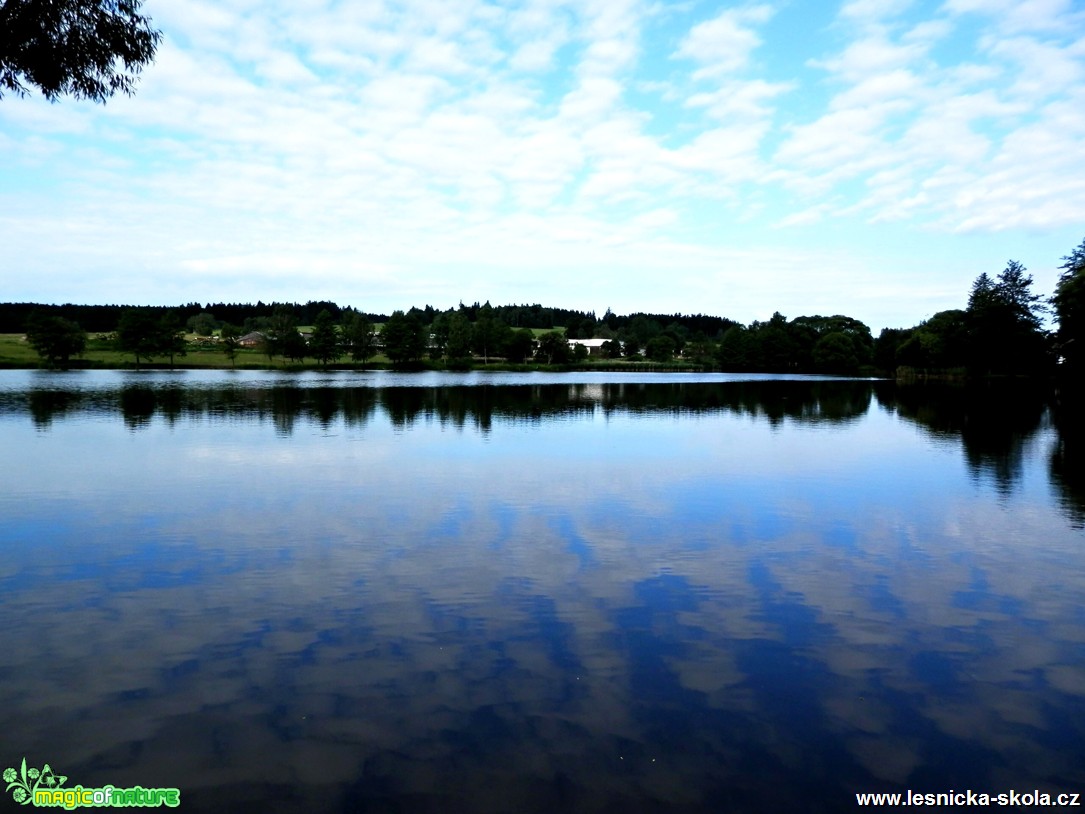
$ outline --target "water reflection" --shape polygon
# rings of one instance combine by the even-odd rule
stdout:
[[[281,432],[289,434],[299,420],[314,420],[325,428],[341,418],[349,425],[365,424],[379,407],[395,426],[407,427],[419,420],[435,419],[459,427],[489,428],[494,418],[540,418],[594,412],[659,412],[696,413],[721,411],[763,419],[774,426],[786,421],[839,423],[858,419],[869,409],[873,385],[864,381],[818,381],[814,380],[671,384],[624,382],[616,383],[485,386],[389,387],[289,386],[252,387],[222,386],[188,387],[181,384],[134,384],[107,391],[83,390],[33,389],[26,393],[0,390],[0,416],[28,411],[38,427],[46,430],[54,420],[75,413],[121,414],[130,429],[145,428],[156,414],[170,423],[187,416],[270,418]]]
[[[1061,504],[1071,517],[1077,528],[1085,528],[1085,432],[1081,418],[1085,411],[1085,400],[1080,393],[1067,392],[1055,399],[1052,410],[1052,420],[1058,434],[1050,455],[1050,466],[1051,478],[1059,493]]]
[[[960,438],[969,468],[978,477],[990,477],[1003,493],[1008,493],[1020,479],[1028,446],[1042,426],[1047,412],[1049,394],[1042,389],[1013,382],[981,382],[966,384],[920,384],[880,387],[879,401],[883,406],[916,423],[937,437],[949,439]]]
[[[21,464],[3,475],[0,656],[1,759],[47,761],[75,782],[180,786],[186,806],[202,811],[852,811],[855,790],[1037,789],[1076,792],[1085,788],[1085,697],[1082,534],[1046,490],[1052,449],[1075,451],[1057,432],[1070,418],[1025,398],[998,422],[977,419],[983,398],[890,390],[864,382],[638,382],[458,387],[369,387],[141,384],[119,389],[84,387],[66,398],[0,390],[0,439]]]

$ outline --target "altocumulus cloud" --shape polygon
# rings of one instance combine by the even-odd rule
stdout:
[[[669,5],[632,0],[560,0],[370,3],[149,0],[146,7],[166,39],[134,95],[105,105],[6,98],[0,104],[0,241],[7,249],[0,275],[9,300],[150,302],[329,298],[374,310],[468,300],[537,301],[589,309],[710,311],[746,321],[772,313],[848,313],[878,326],[913,324],[938,309],[961,306],[975,274],[999,272],[1009,256],[1025,262],[1043,293],[1051,289],[1059,259],[1080,241],[1085,203],[1085,16],[1068,1],[949,0],[943,3],[856,0],[825,8],[779,3]]]

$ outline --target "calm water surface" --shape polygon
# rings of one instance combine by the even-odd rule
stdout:
[[[50,764],[70,785],[179,786],[184,810],[218,812],[629,812],[854,811],[856,791],[1085,791],[1085,502],[1078,423],[1042,399],[1009,390],[902,388],[886,383],[706,376],[171,373],[2,371],[0,383],[0,767]]]

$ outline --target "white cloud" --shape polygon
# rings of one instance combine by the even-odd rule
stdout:
[[[695,79],[713,77],[742,70],[748,65],[751,53],[763,42],[750,26],[766,22],[772,16],[772,10],[767,4],[743,8],[727,9],[716,17],[694,26],[680,44],[674,56],[699,62],[702,66],[693,73]]]
[[[1017,80],[1010,89],[1011,93],[1024,96],[1034,100],[1059,94],[1080,86],[1085,78],[1085,66],[1082,59],[1085,55],[1085,39],[1066,47],[1054,42],[1044,42],[1031,37],[1013,37],[993,40],[988,45],[989,52],[1009,63],[1016,63],[1018,74]]]
[[[810,225],[821,221],[832,212],[832,207],[826,203],[822,203],[810,207],[806,209],[794,212],[788,215],[781,220],[778,225],[781,227],[800,226]]]
[[[239,26],[240,16],[219,4],[193,0],[185,3],[153,2],[147,3],[147,10],[155,23],[171,33],[168,39],[175,41],[181,39],[196,43],[207,49],[221,46],[230,39],[229,34]]]
[[[515,46],[508,63],[513,70],[533,72],[551,69],[557,51],[571,39],[570,23],[563,2],[549,3],[540,0],[534,0],[517,8],[509,9],[507,31]]]
[[[946,11],[956,15],[975,13],[995,18],[999,29],[1008,33],[1037,31],[1064,32],[1081,24],[1082,12],[1074,6],[1072,0],[946,0],[944,7]]]
[[[971,183],[958,190],[953,200],[957,230],[1003,230],[1015,228],[1049,228],[1056,226],[1080,224],[1082,208],[1085,204],[1085,178],[1080,171],[1076,151],[1085,136],[1085,113],[1081,107],[1085,95],[1079,93],[1074,100],[1050,105],[1042,110],[1038,121],[1009,134],[982,173],[977,172]]]
[[[767,104],[782,94],[794,89],[794,83],[773,83],[757,79],[745,81],[726,81],[713,91],[696,93],[685,99],[685,106],[693,108],[704,108],[707,113],[717,120],[730,120],[736,117],[759,119],[768,115],[773,111]]]
[[[295,56],[287,53],[276,53],[257,63],[256,70],[261,79],[274,83],[282,83],[290,85],[301,84],[312,84],[318,81],[317,76]]]
[[[953,25],[947,19],[935,19],[920,22],[903,34],[902,40],[906,42],[916,42],[928,47],[937,42],[943,40],[953,32]]]
[[[854,20],[865,21],[900,15],[912,5],[912,0],[848,0],[842,7],[840,13],[841,17]]]
[[[887,110],[901,111],[911,109],[921,103],[924,90],[923,82],[913,73],[905,69],[895,69],[873,74],[859,80],[846,90],[838,94],[832,101],[831,106],[832,110],[846,110],[881,107]]]
[[[824,60],[813,60],[812,65],[826,70],[847,81],[858,81],[869,79],[871,74],[897,70],[908,66],[924,55],[927,49],[922,43],[914,42],[904,44],[894,43],[880,34],[862,38],[850,44],[840,55]]]
[[[455,42],[434,37],[423,37],[413,45],[405,63],[413,70],[425,73],[430,71],[446,77],[472,72],[472,65],[463,58],[459,44]]]
[[[777,152],[776,159],[785,164],[792,163],[804,168],[816,170],[832,170],[838,174],[846,170],[850,174],[885,162],[876,149],[881,143],[879,131],[890,108],[882,107],[854,107],[831,111],[810,124],[793,127],[791,136]]]
[[[956,0],[934,11],[925,4],[860,0],[842,5],[834,25],[804,28],[802,4],[730,6],[700,20],[688,6],[652,6],[637,0],[530,0],[498,6],[481,2],[330,3],[152,2],[150,11],[167,36],[133,98],[116,98],[106,106],[4,99],[0,107],[0,243],[41,277],[92,263],[103,281],[120,268],[180,270],[208,286],[237,286],[238,298],[267,297],[263,284],[289,286],[289,268],[334,299],[336,290],[447,293],[452,302],[472,292],[456,291],[458,274],[480,287],[543,286],[534,276],[561,267],[555,281],[580,291],[587,275],[602,298],[611,284],[637,281],[639,296],[657,297],[658,280],[703,302],[706,271],[726,262],[788,276],[800,263],[775,263],[777,242],[811,227],[873,223],[934,233],[1031,231],[1080,223],[1084,160],[1082,23],[1071,5],[1052,2],[1031,7],[1041,21],[1024,28],[1015,3]],[[781,32],[804,30],[801,48]],[[671,272],[676,257],[692,271]],[[50,244],[27,236],[58,235]],[[547,300],[566,301],[559,287]]]
[[[583,79],[575,89],[566,95],[562,101],[560,113],[561,118],[590,122],[608,116],[610,111],[620,100],[624,91],[623,85],[613,78],[590,76]]]
[[[435,104],[447,98],[453,91],[452,87],[444,78],[424,73],[404,73],[388,73],[374,78],[358,91],[358,98],[361,105],[356,115],[362,118],[359,122],[366,130],[393,135],[406,126],[420,121]]]
[[[563,43],[562,37],[555,36],[548,39],[535,40],[522,44],[509,59],[510,67],[518,71],[540,71],[550,68],[556,51]]]
[[[1074,166],[1071,144],[1078,143],[1076,115],[1070,111],[1057,136],[1045,124],[1053,98],[1059,110],[1068,111],[1064,97],[1081,84],[1083,64],[1076,40],[1007,33],[1015,13],[1009,4],[994,2],[948,2],[944,10],[950,14],[979,13],[996,17],[995,28],[983,28],[968,52],[958,36],[954,46],[962,61],[941,65],[932,57],[931,46],[956,35],[950,22],[943,18],[907,20],[896,37],[889,28],[871,23],[904,10],[902,6],[863,2],[846,5],[841,17],[860,23],[853,40],[835,54],[810,62],[827,72],[836,91],[829,99],[824,112],[812,121],[792,123],[775,156],[786,184],[806,196],[826,195],[844,179],[865,179],[866,195],[827,209],[825,204],[813,204],[784,219],[787,224],[801,223],[830,214],[863,213],[872,221],[917,221],[955,230],[1036,228],[1045,223],[1050,227],[1070,222],[1071,201],[1077,201]],[[1046,3],[1033,11],[1065,19],[1066,4]]]

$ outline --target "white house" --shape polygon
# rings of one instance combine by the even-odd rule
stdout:
[[[603,344],[609,340],[604,339],[595,338],[591,339],[568,339],[567,341],[571,350],[577,345],[581,345],[586,347],[589,356],[597,356],[601,354]]]

